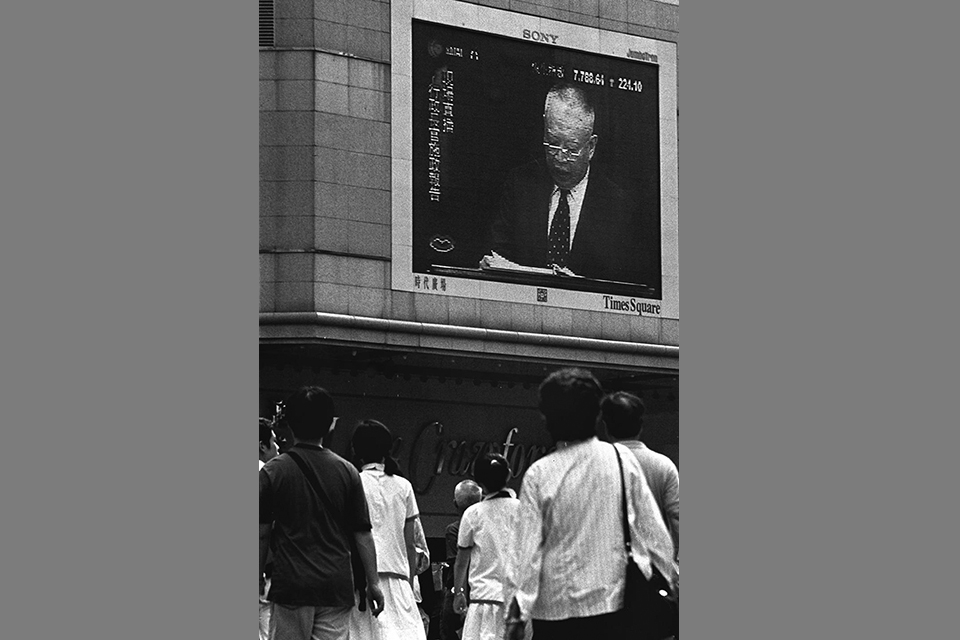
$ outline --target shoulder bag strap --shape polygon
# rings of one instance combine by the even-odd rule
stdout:
[[[317,477],[313,471],[305,462],[297,451],[291,450],[286,452],[294,461],[300,469],[308,483],[326,508],[334,514],[339,513],[323,490]],[[355,589],[360,592],[358,609],[366,612],[366,600],[363,595],[366,589],[366,579],[355,540],[350,535],[349,540],[351,555],[351,563]]]
[[[339,512],[333,505],[329,498],[321,487],[318,479],[312,469],[310,469],[298,452],[290,449],[287,453],[294,461],[300,469],[311,487],[320,499],[324,506],[334,514]]]
[[[612,444],[617,458],[621,481],[622,526],[626,550],[629,558],[631,553],[631,540],[628,522],[625,480],[621,458],[616,446]]]

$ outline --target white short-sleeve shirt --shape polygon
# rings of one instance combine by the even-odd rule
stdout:
[[[486,500],[471,506],[465,511],[461,520],[458,541],[458,548],[471,549],[468,577],[471,601],[482,600],[505,602],[504,591],[519,506],[519,500],[512,497],[500,497]]]
[[[419,513],[411,483],[403,477],[385,474],[383,464],[369,464],[364,466],[360,475],[367,501],[372,528],[372,532],[376,548],[378,572],[407,576],[410,572],[404,536],[404,526],[406,521],[418,517]]]

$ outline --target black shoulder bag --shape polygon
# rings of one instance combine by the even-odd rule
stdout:
[[[622,489],[621,493],[623,533],[627,555],[627,565],[624,604],[624,611],[626,626],[631,637],[640,640],[661,640],[677,634],[679,621],[678,600],[672,592],[669,583],[658,569],[651,563],[652,574],[649,581],[634,561],[631,552],[631,539],[628,521],[625,480],[622,463],[619,452],[614,445],[620,471]]]
[[[351,535],[349,541],[350,545],[351,561],[355,590],[360,593],[358,609],[365,612],[367,607],[366,588],[366,576],[355,541]],[[294,461],[300,469],[308,483],[319,498],[326,509],[334,513],[338,511],[333,505],[326,493],[322,490],[319,480],[313,471],[305,462],[297,451],[290,450],[286,452]]]

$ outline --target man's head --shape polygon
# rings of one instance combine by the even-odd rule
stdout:
[[[454,503],[457,509],[461,514],[470,506],[478,502],[482,499],[482,488],[473,480],[468,479],[457,484],[454,491]]]
[[[331,432],[335,424],[336,413],[333,400],[329,393],[323,388],[314,386],[305,386],[293,394],[284,402],[283,419],[292,431],[294,436],[298,441],[317,442]]]
[[[637,438],[642,430],[642,418],[645,408],[641,399],[633,394],[621,391],[612,393],[604,397],[601,403],[602,416],[611,437],[618,440]]]
[[[539,386],[539,410],[544,417],[547,429],[555,441],[573,441],[584,440],[596,435],[596,425],[600,410],[600,401],[603,395],[602,387],[598,381],[589,371],[578,368],[567,368],[553,372]]]
[[[584,89],[564,83],[560,83],[551,88],[546,97],[544,111],[544,136],[543,141],[547,168],[556,185],[564,189],[569,189],[577,185],[586,174],[596,147],[597,137],[594,133],[595,112]]]
[[[277,456],[279,452],[276,436],[272,428],[272,421],[261,417],[259,420],[259,460],[265,463]]]

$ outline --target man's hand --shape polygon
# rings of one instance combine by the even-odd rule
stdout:
[[[479,264],[480,268],[494,268],[520,270],[524,268],[523,266],[508,259],[493,251],[488,254],[483,256]]]
[[[368,583],[367,588],[367,600],[370,611],[376,617],[383,611],[384,605],[384,596],[378,583]]]
[[[551,265],[554,275],[560,275],[574,277],[578,277],[573,271],[566,267],[562,267],[556,264]]]
[[[463,592],[461,592],[454,595],[453,606],[453,611],[461,616],[465,616],[468,608],[469,602],[467,595]]]
[[[416,550],[417,551],[416,558],[416,574],[418,575],[422,573],[427,570],[430,566],[430,556],[418,547]]]

